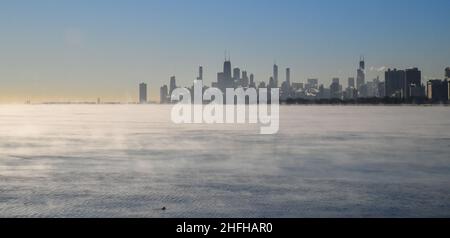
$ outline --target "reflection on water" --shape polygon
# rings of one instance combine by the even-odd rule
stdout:
[[[140,105],[32,105],[28,106],[0,106],[0,216],[41,217],[423,217],[450,217],[450,107],[359,107],[305,106],[281,107],[280,132],[275,135],[260,135],[258,125],[175,125],[170,122],[170,106]]]

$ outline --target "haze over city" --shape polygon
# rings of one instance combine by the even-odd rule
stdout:
[[[148,82],[150,99],[155,101],[159,100],[159,87],[167,82],[172,75],[176,76],[179,85],[191,85],[197,74],[197,66],[203,65],[205,83],[209,85],[216,80],[216,75],[222,68],[225,49],[230,53],[232,63],[254,74],[256,82],[267,81],[272,72],[272,66],[275,62],[282,68],[288,67],[292,70],[291,82],[304,82],[309,78],[317,78],[327,86],[335,76],[344,79],[356,76],[356,68],[361,54],[365,56],[368,81],[377,76],[383,79],[386,68],[401,68],[418,67],[422,72],[422,83],[428,79],[443,78],[444,68],[450,65],[450,33],[447,29],[450,22],[450,2],[445,0],[356,1],[352,0],[335,1],[331,0],[307,1],[229,1],[225,2],[200,0],[194,1],[169,0],[141,1],[43,1],[2,1],[0,9],[0,27],[2,31],[0,41],[0,103],[22,103],[28,100],[34,101],[95,100],[99,98],[108,101],[136,101],[136,85],[141,82]]]

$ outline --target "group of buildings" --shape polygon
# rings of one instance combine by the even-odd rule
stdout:
[[[448,103],[450,96],[450,67],[445,69],[445,74],[443,79],[436,79],[427,81],[425,85],[422,82],[422,72],[417,68],[412,68],[403,70],[393,69],[387,69],[384,74],[384,82],[378,77],[370,81],[366,80],[365,60],[361,56],[356,74],[356,79],[353,77],[349,77],[347,83],[347,87],[344,89],[339,78],[333,78],[331,83],[328,87],[323,84],[319,84],[319,80],[314,78],[307,79],[307,83],[291,82],[291,72],[290,68],[285,68],[285,79],[280,86],[279,79],[279,69],[276,63],[273,67],[273,73],[269,79],[268,83],[262,81],[257,85],[253,74],[239,68],[233,68],[230,59],[225,59],[222,72],[217,73],[217,81],[212,83],[211,87],[219,88],[223,93],[228,88],[266,88],[270,90],[272,88],[280,88],[280,101],[285,102],[289,100],[336,100],[349,101],[364,98],[391,98],[398,99],[403,102],[412,102],[416,99],[433,103]],[[171,76],[169,86],[165,85],[160,88],[160,103],[171,103],[170,96],[177,87],[175,76]],[[147,94],[147,85],[143,83],[139,85],[139,103],[148,103]],[[203,80],[203,67],[199,66],[197,80]],[[193,91],[193,85],[189,90]]]

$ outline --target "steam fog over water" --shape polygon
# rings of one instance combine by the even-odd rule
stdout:
[[[173,125],[170,119],[170,106],[147,105],[1,105],[0,110],[0,217],[15,217],[450,217],[450,107],[376,106],[281,106],[280,111],[280,132],[275,135],[259,135],[259,125]]]

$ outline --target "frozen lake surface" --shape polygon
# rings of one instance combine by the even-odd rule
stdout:
[[[275,135],[259,135],[259,125],[173,125],[169,119],[171,106],[147,105],[1,105],[0,110],[0,217],[450,217],[450,107],[370,106],[281,106],[280,132]]]

